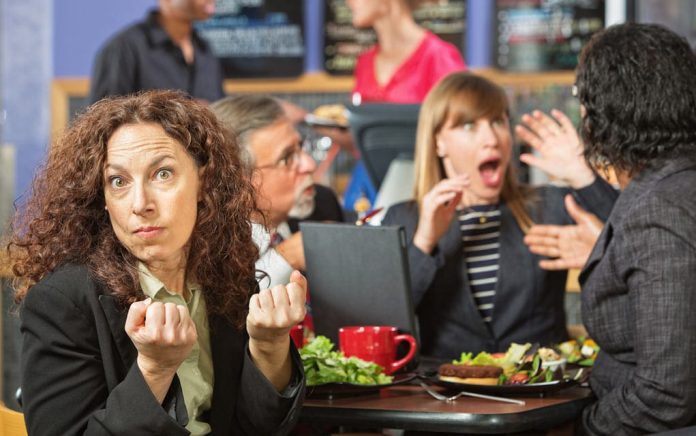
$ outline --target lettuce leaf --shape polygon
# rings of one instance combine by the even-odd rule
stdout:
[[[330,383],[348,383],[366,385],[378,385],[391,383],[393,378],[384,374],[383,368],[375,363],[365,361],[356,357],[345,357],[341,351],[333,351],[334,344],[327,338],[323,336],[317,336],[314,340],[299,350],[303,365],[308,386]]]

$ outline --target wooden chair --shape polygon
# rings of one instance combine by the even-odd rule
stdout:
[[[0,435],[7,436],[27,436],[27,432],[23,416],[23,414],[7,408],[4,404],[0,403]]]

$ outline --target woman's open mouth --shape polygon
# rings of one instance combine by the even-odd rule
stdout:
[[[482,182],[487,188],[498,188],[502,184],[503,178],[503,171],[504,169],[499,158],[490,158],[483,161],[478,167]]]

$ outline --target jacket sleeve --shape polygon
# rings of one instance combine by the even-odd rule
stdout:
[[[131,367],[123,381],[109,392],[105,377],[104,364],[100,350],[104,344],[100,343],[94,322],[90,317],[89,307],[81,307],[55,287],[40,283],[31,288],[24,300],[20,311],[22,340],[22,374],[23,407],[29,435],[105,435],[118,434],[141,435],[185,435],[189,433],[184,427],[186,419],[185,408],[182,415],[172,411],[173,415],[179,417],[180,424],[157,401],[146,384],[136,364]],[[175,392],[179,387],[176,377],[166,398],[176,397]]]
[[[408,243],[407,250],[409,264],[409,268],[414,305],[417,307],[428,290],[438,271],[445,263],[445,259],[438,245],[432,254],[425,253],[413,244],[413,239],[417,225],[418,215],[417,208],[415,203],[403,203],[389,208],[380,225],[400,225],[404,226]]]
[[[602,178],[597,176],[592,184],[574,191],[574,196],[583,207],[598,216],[601,220],[606,222],[610,214],[614,204],[620,193]]]
[[[694,287],[696,280],[696,240],[693,235],[694,212],[654,196],[640,203],[640,210],[631,211],[625,224],[614,232],[615,259],[610,259],[617,270],[615,275],[625,281],[634,315],[635,335],[634,351],[635,369],[628,381],[609,391],[583,412],[583,426],[586,433],[613,435],[643,432],[652,433],[693,423],[696,418],[696,337],[696,318],[693,312],[696,302]],[[609,318],[603,328],[618,329]],[[628,334],[622,331],[610,331],[603,334]]]
[[[252,361],[247,344],[245,348],[240,395],[236,402],[238,408],[236,412],[238,420],[245,434],[254,435],[281,435],[288,434],[294,427],[299,417],[305,390],[305,381],[302,363],[295,346],[291,343],[290,348],[293,369],[290,383],[284,391],[279,393],[266,377],[261,372]]]

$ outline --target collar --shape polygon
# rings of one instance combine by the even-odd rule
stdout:
[[[146,16],[144,22],[148,38],[152,45],[158,46],[169,45],[175,45],[170,36],[160,24],[158,20],[159,13],[160,13],[158,9],[151,9]],[[206,41],[199,37],[194,25],[192,29],[192,42],[195,47],[206,47]]]
[[[175,293],[169,291],[163,283],[150,272],[146,265],[142,262],[138,262],[138,274],[141,287],[145,295],[155,300],[157,294],[163,291],[171,295],[175,295]],[[188,304],[190,302],[194,293],[200,290],[200,285],[194,282],[186,281],[186,287],[189,292],[186,299]]]
[[[662,180],[672,175],[682,171],[696,167],[696,162],[686,159],[672,159],[665,162],[658,168],[649,168],[642,171],[633,178],[619,196],[613,207],[611,219],[614,221],[623,215],[630,212],[637,199],[645,195],[651,195],[652,188]]]

